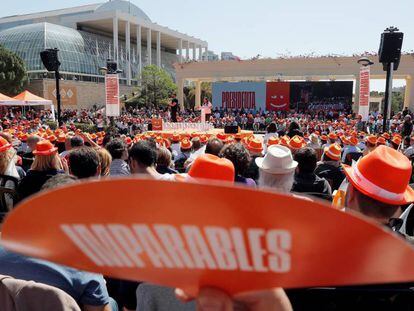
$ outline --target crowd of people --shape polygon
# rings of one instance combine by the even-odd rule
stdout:
[[[221,120],[219,124],[232,124],[253,129],[254,123],[258,121],[265,134],[242,132],[236,134],[189,132],[171,133],[147,131],[139,125],[147,125],[154,115],[163,116],[164,111],[144,109],[127,112],[115,120],[116,127],[109,132],[103,131],[105,120],[101,111],[64,111],[65,124],[54,130],[42,121],[49,116],[31,112],[24,117],[9,111],[1,122],[0,143],[0,175],[11,181],[17,196],[7,199],[7,208],[11,209],[19,202],[39,192],[86,179],[134,175],[175,182],[202,180],[213,180],[284,193],[293,193],[312,200],[321,199],[328,203],[333,201],[335,193],[347,193],[342,203],[335,207],[363,214],[391,230],[403,207],[414,201],[414,192],[409,185],[412,181],[412,161],[414,157],[413,126],[410,111],[399,112],[388,122],[389,130],[382,131],[382,115],[372,116],[368,122],[363,122],[361,116],[342,115],[321,118],[307,114],[247,113],[239,111],[213,111],[212,120]],[[86,310],[132,310],[148,310],[149,305],[178,304],[170,308],[183,307],[175,299],[172,290],[146,284],[109,279],[104,276],[80,271],[55,264],[11,253],[1,248],[0,253],[0,273],[19,280],[34,281],[58,288],[72,298],[71,303]],[[277,310],[291,310],[290,295],[281,289],[274,289],[237,299],[238,303],[257,301],[258,305],[271,306]],[[220,290],[203,289],[197,299],[197,306],[215,304],[230,306],[235,302]],[[83,132],[74,124],[85,122],[96,125],[97,129],[94,133]],[[176,296],[183,301],[190,300],[184,291],[176,290]],[[188,114],[177,117],[197,121]],[[271,310],[264,307],[253,310]],[[402,236],[409,241],[411,236]]]

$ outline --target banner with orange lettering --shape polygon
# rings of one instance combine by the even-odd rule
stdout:
[[[414,249],[401,238],[366,220],[337,210],[321,204],[291,196],[225,185],[171,182],[131,178],[125,179],[96,181],[76,184],[38,195],[24,202],[9,214],[3,226],[1,243],[9,250],[117,278],[144,281],[167,286],[182,288],[195,295],[201,286],[212,286],[220,288],[231,294],[279,286],[287,288],[414,281]]]

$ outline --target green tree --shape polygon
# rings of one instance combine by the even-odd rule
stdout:
[[[392,92],[392,98],[391,107],[391,111],[393,111],[396,113],[402,110],[404,102],[404,93],[400,92]]]
[[[26,83],[27,79],[27,73],[25,67],[24,61],[17,55],[11,51],[5,48],[0,45],[0,92],[4,93],[7,95],[12,96],[16,95],[22,91]]]
[[[138,96],[131,100],[126,101],[130,104],[151,106],[155,107],[159,107],[159,105],[167,105],[170,97],[172,93],[176,92],[177,88],[170,75],[164,70],[160,68],[155,65],[150,65],[145,67],[142,71],[140,80],[140,85],[138,89]]]

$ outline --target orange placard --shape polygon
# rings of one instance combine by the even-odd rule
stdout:
[[[151,122],[152,126],[152,130],[155,131],[162,131],[163,127],[163,120],[159,118],[152,118]]]
[[[167,286],[183,288],[195,294],[200,286],[212,286],[220,288],[232,294],[240,292],[280,286],[284,288],[414,281],[414,268],[412,261],[414,249],[402,239],[363,219],[320,204],[295,197],[237,187],[210,184],[167,182],[132,178],[91,182],[74,185],[36,196],[22,204],[8,216],[3,228],[2,244],[10,250],[118,278],[146,281]]]

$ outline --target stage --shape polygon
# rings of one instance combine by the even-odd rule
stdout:
[[[219,134],[223,134],[227,136],[233,136],[236,134],[226,134],[224,133],[224,129],[218,129],[214,128],[207,131],[196,131],[193,129],[173,130],[151,131],[146,132],[151,135],[160,136],[164,138],[172,138],[173,134],[178,134],[184,136],[191,136],[191,134],[196,133],[201,135],[203,134],[209,137],[213,136],[217,136]],[[238,133],[241,135],[241,138],[247,137],[251,136],[255,132],[251,131],[242,130]]]

